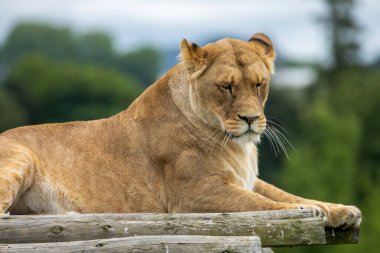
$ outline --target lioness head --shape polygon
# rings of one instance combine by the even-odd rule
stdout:
[[[275,52],[270,39],[262,33],[257,33],[248,42],[232,39],[224,39],[202,47],[184,40],[181,44],[181,58],[186,67],[190,84],[190,103],[197,116],[205,123],[213,128],[222,130],[230,138],[244,142],[258,142],[261,134],[265,131],[266,121],[263,109],[268,96],[270,76],[274,69]]]

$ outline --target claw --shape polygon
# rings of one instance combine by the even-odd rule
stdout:
[[[328,222],[327,221],[327,216],[323,209],[315,205],[299,205],[298,209],[310,209],[313,217],[318,217],[323,218],[324,223]]]

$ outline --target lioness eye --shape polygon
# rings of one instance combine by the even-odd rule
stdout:
[[[232,91],[232,85],[224,85],[226,86],[221,86],[221,88],[230,92]]]
[[[258,88],[262,86],[264,84],[260,83],[257,83],[256,86]]]

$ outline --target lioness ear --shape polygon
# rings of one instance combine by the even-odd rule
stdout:
[[[189,74],[192,78],[196,78],[200,76],[204,71],[207,67],[207,53],[200,47],[196,44],[194,43],[190,43],[185,39],[183,39],[181,43],[181,52],[180,57],[186,66],[187,70]]]
[[[264,55],[265,59],[271,73],[274,73],[274,61],[276,57],[276,54],[274,49],[272,43],[271,39],[269,37],[262,33],[256,33],[247,41],[256,45],[258,50]]]

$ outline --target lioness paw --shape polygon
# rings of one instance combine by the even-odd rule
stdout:
[[[321,217],[326,224],[327,220],[327,215],[326,210],[317,205],[309,204],[289,204],[289,207],[285,209],[306,209],[311,210],[312,217]]]
[[[341,227],[345,228],[352,227],[359,227],[362,219],[361,211],[356,207],[354,206],[348,206],[332,204],[328,206],[329,211],[328,220],[326,225],[332,227]]]

